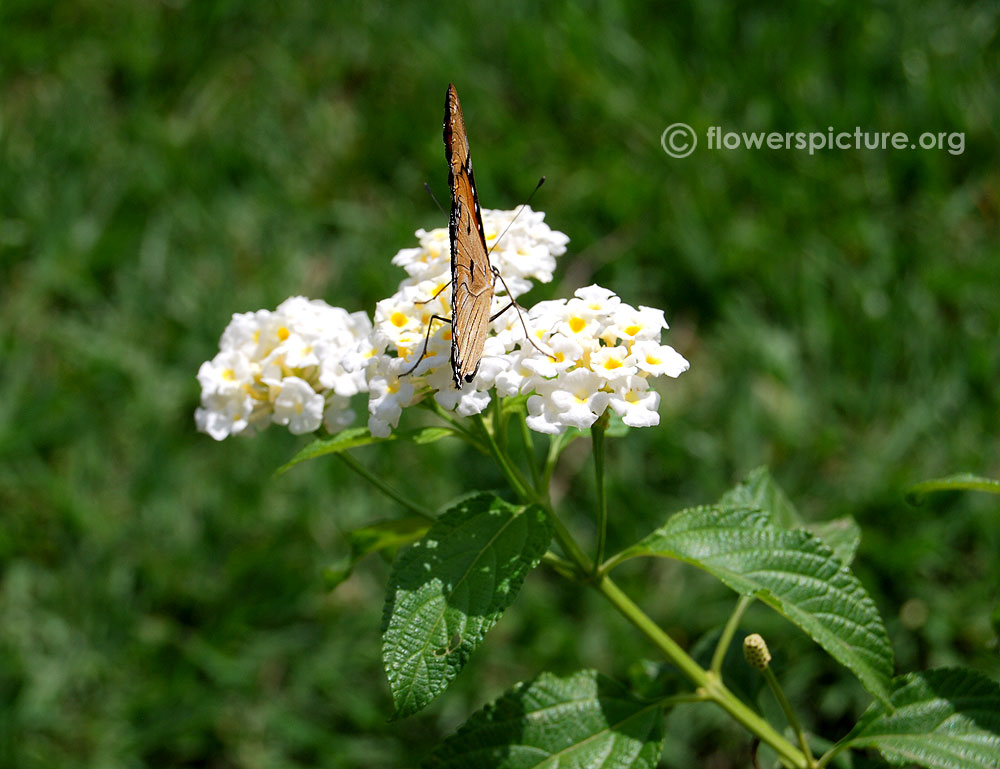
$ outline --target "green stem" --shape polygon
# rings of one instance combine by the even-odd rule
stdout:
[[[554,512],[549,504],[545,503],[544,505],[548,519],[553,527],[555,537],[580,574],[585,575],[592,575],[594,571],[594,565],[577,543],[567,528]]]
[[[700,703],[710,701],[702,694],[695,692],[673,695],[662,698],[658,701],[664,708],[682,704]]]
[[[371,483],[386,495],[417,515],[430,521],[438,520],[431,512],[413,502],[370,471],[346,452],[337,452],[336,456],[346,465]]]
[[[594,562],[595,575],[604,559],[607,527],[607,503],[605,487],[604,458],[605,434],[609,419],[609,415],[607,410],[591,427],[595,471],[596,491],[596,509],[597,543],[596,556]]]
[[[543,476],[542,491],[547,498],[553,475],[560,455],[565,445],[565,439],[566,433],[550,436],[549,450],[546,459]]]
[[[847,746],[842,744],[835,744],[816,761],[815,765],[815,769],[822,769],[828,765],[835,757],[845,750]]]
[[[710,670],[715,674],[721,676],[721,668],[727,651],[744,612],[754,599],[748,596],[742,596],[739,600],[720,637],[713,655]]]
[[[713,701],[776,752],[782,762],[797,769],[808,769],[814,765],[811,756],[800,751],[728,689],[717,674],[703,669],[603,572],[597,572],[595,567],[600,561],[592,561],[577,543],[570,532],[554,512],[548,499],[549,484],[562,447],[562,436],[554,436],[551,442],[544,473],[542,488],[532,488],[498,445],[480,414],[475,421],[491,454],[515,491],[522,499],[543,505],[556,537],[569,561],[547,553],[544,559],[560,573],[572,572],[600,593],[630,622],[664,653],[666,658],[696,686],[697,690],[683,700]],[[603,446],[600,460],[595,459],[603,473]]]
[[[503,472],[514,491],[522,501],[538,502],[538,496],[523,477],[518,469],[510,461],[506,454],[501,450],[493,436],[490,432],[481,414],[477,414],[474,418],[486,443],[489,452]]]
[[[808,767],[815,767],[816,763],[803,730],[792,707],[770,667],[767,667],[762,671],[769,686],[782,709],[790,725],[797,736],[802,751],[806,758]]]
[[[543,555],[541,561],[563,576],[575,580],[579,577],[577,567],[571,562],[561,557],[550,551]]]
[[[457,434],[482,453],[489,454],[488,450],[472,431],[467,428],[449,412],[443,408],[432,398],[426,398],[418,404],[425,407],[451,426]]]
[[[540,496],[544,491],[541,485],[542,477],[536,458],[534,444],[530,430],[526,423],[525,414],[521,413],[516,421],[518,422],[526,456],[528,461],[534,487]]]
[[[732,693],[717,676],[703,669],[671,638],[657,625],[623,592],[606,575],[592,583],[594,587],[611,602],[613,606],[663,652],[667,659],[698,687],[698,691],[705,699],[713,701],[746,728],[775,750],[782,761],[798,769],[806,769],[811,765],[805,754],[797,749],[768,723]]]
[[[502,408],[499,397],[494,397],[491,401],[490,405],[493,427],[492,433],[501,451],[506,455],[507,453],[506,430],[506,421],[503,419]]]

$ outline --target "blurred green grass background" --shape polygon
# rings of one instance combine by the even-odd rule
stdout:
[[[447,197],[440,129],[444,89],[453,80],[462,96],[484,206],[513,208],[543,173],[549,178],[534,205],[573,240],[552,285],[533,290],[529,303],[597,281],[632,303],[664,307],[672,327],[666,338],[693,363],[687,375],[662,387],[661,425],[610,444],[612,547],[626,544],[684,505],[711,501],[749,469],[766,462],[809,520],[854,514],[865,532],[856,568],[886,617],[901,670],[962,663],[1000,676],[990,611],[1000,598],[1000,518],[994,498],[952,494],[908,507],[902,494],[909,483],[962,470],[1000,477],[1000,152],[1000,8],[994,3],[761,4],[706,2],[689,9],[634,2],[463,5],[232,2],[7,2],[0,17],[0,766],[24,767],[407,767],[479,706],[544,668],[564,673],[585,665],[624,677],[633,658],[656,655],[599,602],[538,571],[453,689],[418,717],[393,725],[379,662],[379,618],[387,565],[372,559],[335,593],[325,593],[321,571],[345,552],[345,530],[402,512],[335,463],[313,463],[275,480],[268,474],[304,443],[276,428],[253,440],[214,442],[193,430],[197,365],[212,355],[229,316],[302,294],[368,312],[403,276],[388,260],[420,228],[444,225],[421,183]],[[743,625],[766,633],[805,721],[827,737],[840,736],[867,701],[856,685],[789,626],[752,610]],[[707,151],[704,131],[713,124],[732,131],[962,131],[966,151]],[[724,620],[734,601],[724,589],[682,567],[635,564],[622,577],[647,610],[686,645]],[[430,505],[501,481],[483,458],[464,459],[458,446],[363,451],[359,459]],[[712,713],[672,715],[663,766],[745,766],[747,737]],[[568,517],[585,536],[592,480],[582,444],[559,475]],[[676,120],[692,124],[703,144],[686,160],[670,159],[659,146],[660,132]]]

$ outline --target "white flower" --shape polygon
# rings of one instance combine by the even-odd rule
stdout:
[[[409,273],[392,296],[377,303],[372,336],[378,350],[368,364],[370,430],[385,434],[398,425],[399,412],[431,392],[438,405],[463,417],[481,413],[489,404],[493,387],[504,393],[514,393],[539,377],[514,365],[518,359],[526,357],[517,346],[528,346],[515,308],[500,315],[491,326],[475,380],[456,390],[451,367],[451,325],[431,318],[451,316],[450,241],[447,228],[433,230],[417,232],[420,247],[400,250],[392,260]],[[543,224],[544,214],[524,207],[523,212],[482,210],[484,228],[491,264],[498,268],[514,297],[529,289],[533,280],[550,281],[556,257],[564,252],[568,238]],[[501,281],[497,281],[491,311],[493,315],[511,304]],[[390,392],[396,381],[410,385]]]
[[[291,433],[296,435],[316,431],[322,422],[324,409],[324,397],[316,392],[309,383],[297,377],[288,377],[281,380],[280,391],[274,401],[273,423],[281,425],[287,425]]]
[[[595,284],[577,290],[572,298],[539,302],[529,309],[509,308],[511,299],[530,289],[534,281],[551,281],[557,257],[564,253],[568,238],[544,224],[544,214],[524,206],[521,212],[483,210],[484,233],[491,263],[504,278],[495,285],[491,321],[475,380],[459,389],[454,386],[452,368],[450,240],[447,228],[416,231],[419,246],[400,250],[392,261],[407,272],[393,295],[377,303],[372,321],[365,312],[350,313],[320,301],[293,296],[274,309],[234,315],[221,337],[219,353],[198,370],[202,404],[195,414],[197,427],[218,440],[276,423],[297,434],[324,428],[333,433],[353,422],[352,395],[367,392],[369,431],[384,438],[397,428],[404,409],[432,396],[437,406],[464,418],[484,412],[493,397],[527,396],[528,428],[556,435],[571,427],[587,429],[610,407],[631,427],[657,425],[659,395],[649,387],[652,376],[677,376],[688,368],[687,360],[659,339],[667,325],[661,309],[628,306],[614,292]]]
[[[591,285],[574,291],[574,296],[585,304],[587,308],[596,314],[606,314],[614,311],[621,303],[621,299],[610,290],[602,287],[596,284]]]
[[[336,433],[350,425],[354,421],[356,414],[350,406],[350,398],[335,394],[328,395],[326,408],[323,414],[323,423],[329,433]]]
[[[392,429],[398,426],[403,407],[413,403],[414,387],[410,381],[401,379],[397,376],[390,373],[380,373],[369,379],[369,430],[374,437],[389,437]]]
[[[659,416],[657,412],[660,397],[658,393],[649,389],[648,381],[644,378],[639,376],[630,376],[619,384],[610,396],[610,405],[614,412],[620,416],[625,424],[632,427],[643,427],[654,426],[659,423]]]
[[[656,341],[636,341],[631,348],[631,354],[639,370],[649,375],[656,376],[666,375],[675,378],[688,369],[690,365],[688,361],[670,346],[662,345]]]
[[[196,426],[218,440],[272,423],[284,425],[295,434],[314,431],[325,421],[328,429],[340,429],[354,418],[346,398],[367,389],[364,360],[379,353],[371,334],[372,324],[365,313],[350,313],[320,301],[293,296],[274,309],[234,315],[221,337],[219,354],[200,368],[198,376],[202,391],[201,406],[196,412]]]
[[[662,310],[642,306],[637,310],[623,303],[616,311],[612,323],[607,331],[608,335],[613,334],[624,341],[641,340],[659,340],[662,329],[668,328]]]
[[[638,369],[633,358],[625,346],[604,346],[591,353],[589,361],[591,369],[603,379],[614,382],[625,377],[631,376],[637,373]]]
[[[589,428],[603,412],[608,404],[609,393],[601,390],[605,381],[593,372],[580,368],[554,380],[545,380],[536,390],[536,394],[528,398],[529,426],[541,432],[562,432],[568,427]]]
[[[220,441],[229,436],[244,432],[250,425],[250,419],[253,409],[253,399],[246,393],[234,392],[232,397],[213,395],[203,398],[203,407],[196,409],[195,419],[198,430],[207,434],[215,440]]]
[[[562,334],[556,334],[545,340],[545,347],[551,352],[552,357],[537,355],[524,360],[523,367],[529,371],[545,378],[552,378],[574,366],[583,358],[584,348],[577,339],[569,338]]]

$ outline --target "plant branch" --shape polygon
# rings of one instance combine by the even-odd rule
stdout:
[[[546,459],[543,475],[542,487],[541,491],[547,498],[552,478],[560,455],[565,445],[565,439],[566,433],[550,436],[549,450]]]
[[[713,655],[710,671],[721,678],[721,668],[727,651],[744,612],[754,599],[748,596],[741,596],[720,637]]]
[[[767,722],[732,693],[717,676],[703,669],[671,638],[642,611],[610,578],[605,575],[592,584],[627,619],[663,652],[667,659],[697,686],[704,699],[713,701],[746,728],[775,750],[782,761],[798,769],[808,769],[811,765],[807,756],[788,741]]]
[[[805,756],[809,767],[815,767],[816,763],[809,746],[804,732],[792,707],[770,667],[766,667],[762,672],[771,690],[782,709],[790,725],[797,736],[801,749]]]
[[[449,412],[443,408],[432,397],[425,399],[417,404],[429,410],[452,427],[456,433],[483,454],[489,454],[490,452],[476,436],[474,433],[467,428]]]
[[[490,453],[506,477],[512,488],[522,501],[533,502],[538,502],[538,496],[506,454],[501,450],[494,437],[490,432],[481,414],[476,414],[474,419]]]
[[[521,418],[515,420],[518,422],[523,443],[532,477],[532,481],[536,492],[540,495],[546,493],[542,486],[542,476],[536,460],[534,442],[522,412]]]
[[[413,502],[382,479],[370,471],[354,458],[345,452],[337,452],[336,456],[348,467],[370,482],[387,496],[394,500],[415,514],[432,522],[438,519],[428,510]]]
[[[605,451],[605,434],[609,419],[608,410],[591,426],[592,444],[594,459],[596,490],[596,507],[597,543],[596,556],[594,562],[594,574],[598,571],[604,559],[607,528],[607,503],[605,485]]]
[[[547,501],[544,505],[549,521],[553,527],[555,536],[565,553],[569,557],[579,575],[593,575],[594,565],[577,543],[568,529],[551,508]]]

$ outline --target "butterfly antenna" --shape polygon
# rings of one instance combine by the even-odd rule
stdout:
[[[488,254],[491,254],[500,242],[503,237],[518,218],[525,208],[531,201],[535,194],[546,181],[546,177],[543,175],[532,192],[520,207],[515,215],[497,239],[491,248],[489,249]]]
[[[506,307],[489,318],[491,322],[508,310],[514,308],[517,313],[527,340],[534,348],[554,361],[557,360],[556,356],[542,349],[532,338],[521,311],[521,307],[511,293],[510,290],[499,271],[493,266],[492,271],[495,278],[499,278],[511,301]]]
[[[428,183],[425,180],[424,187],[427,192],[431,198],[442,214],[447,215],[447,214],[436,198],[431,189]]]

